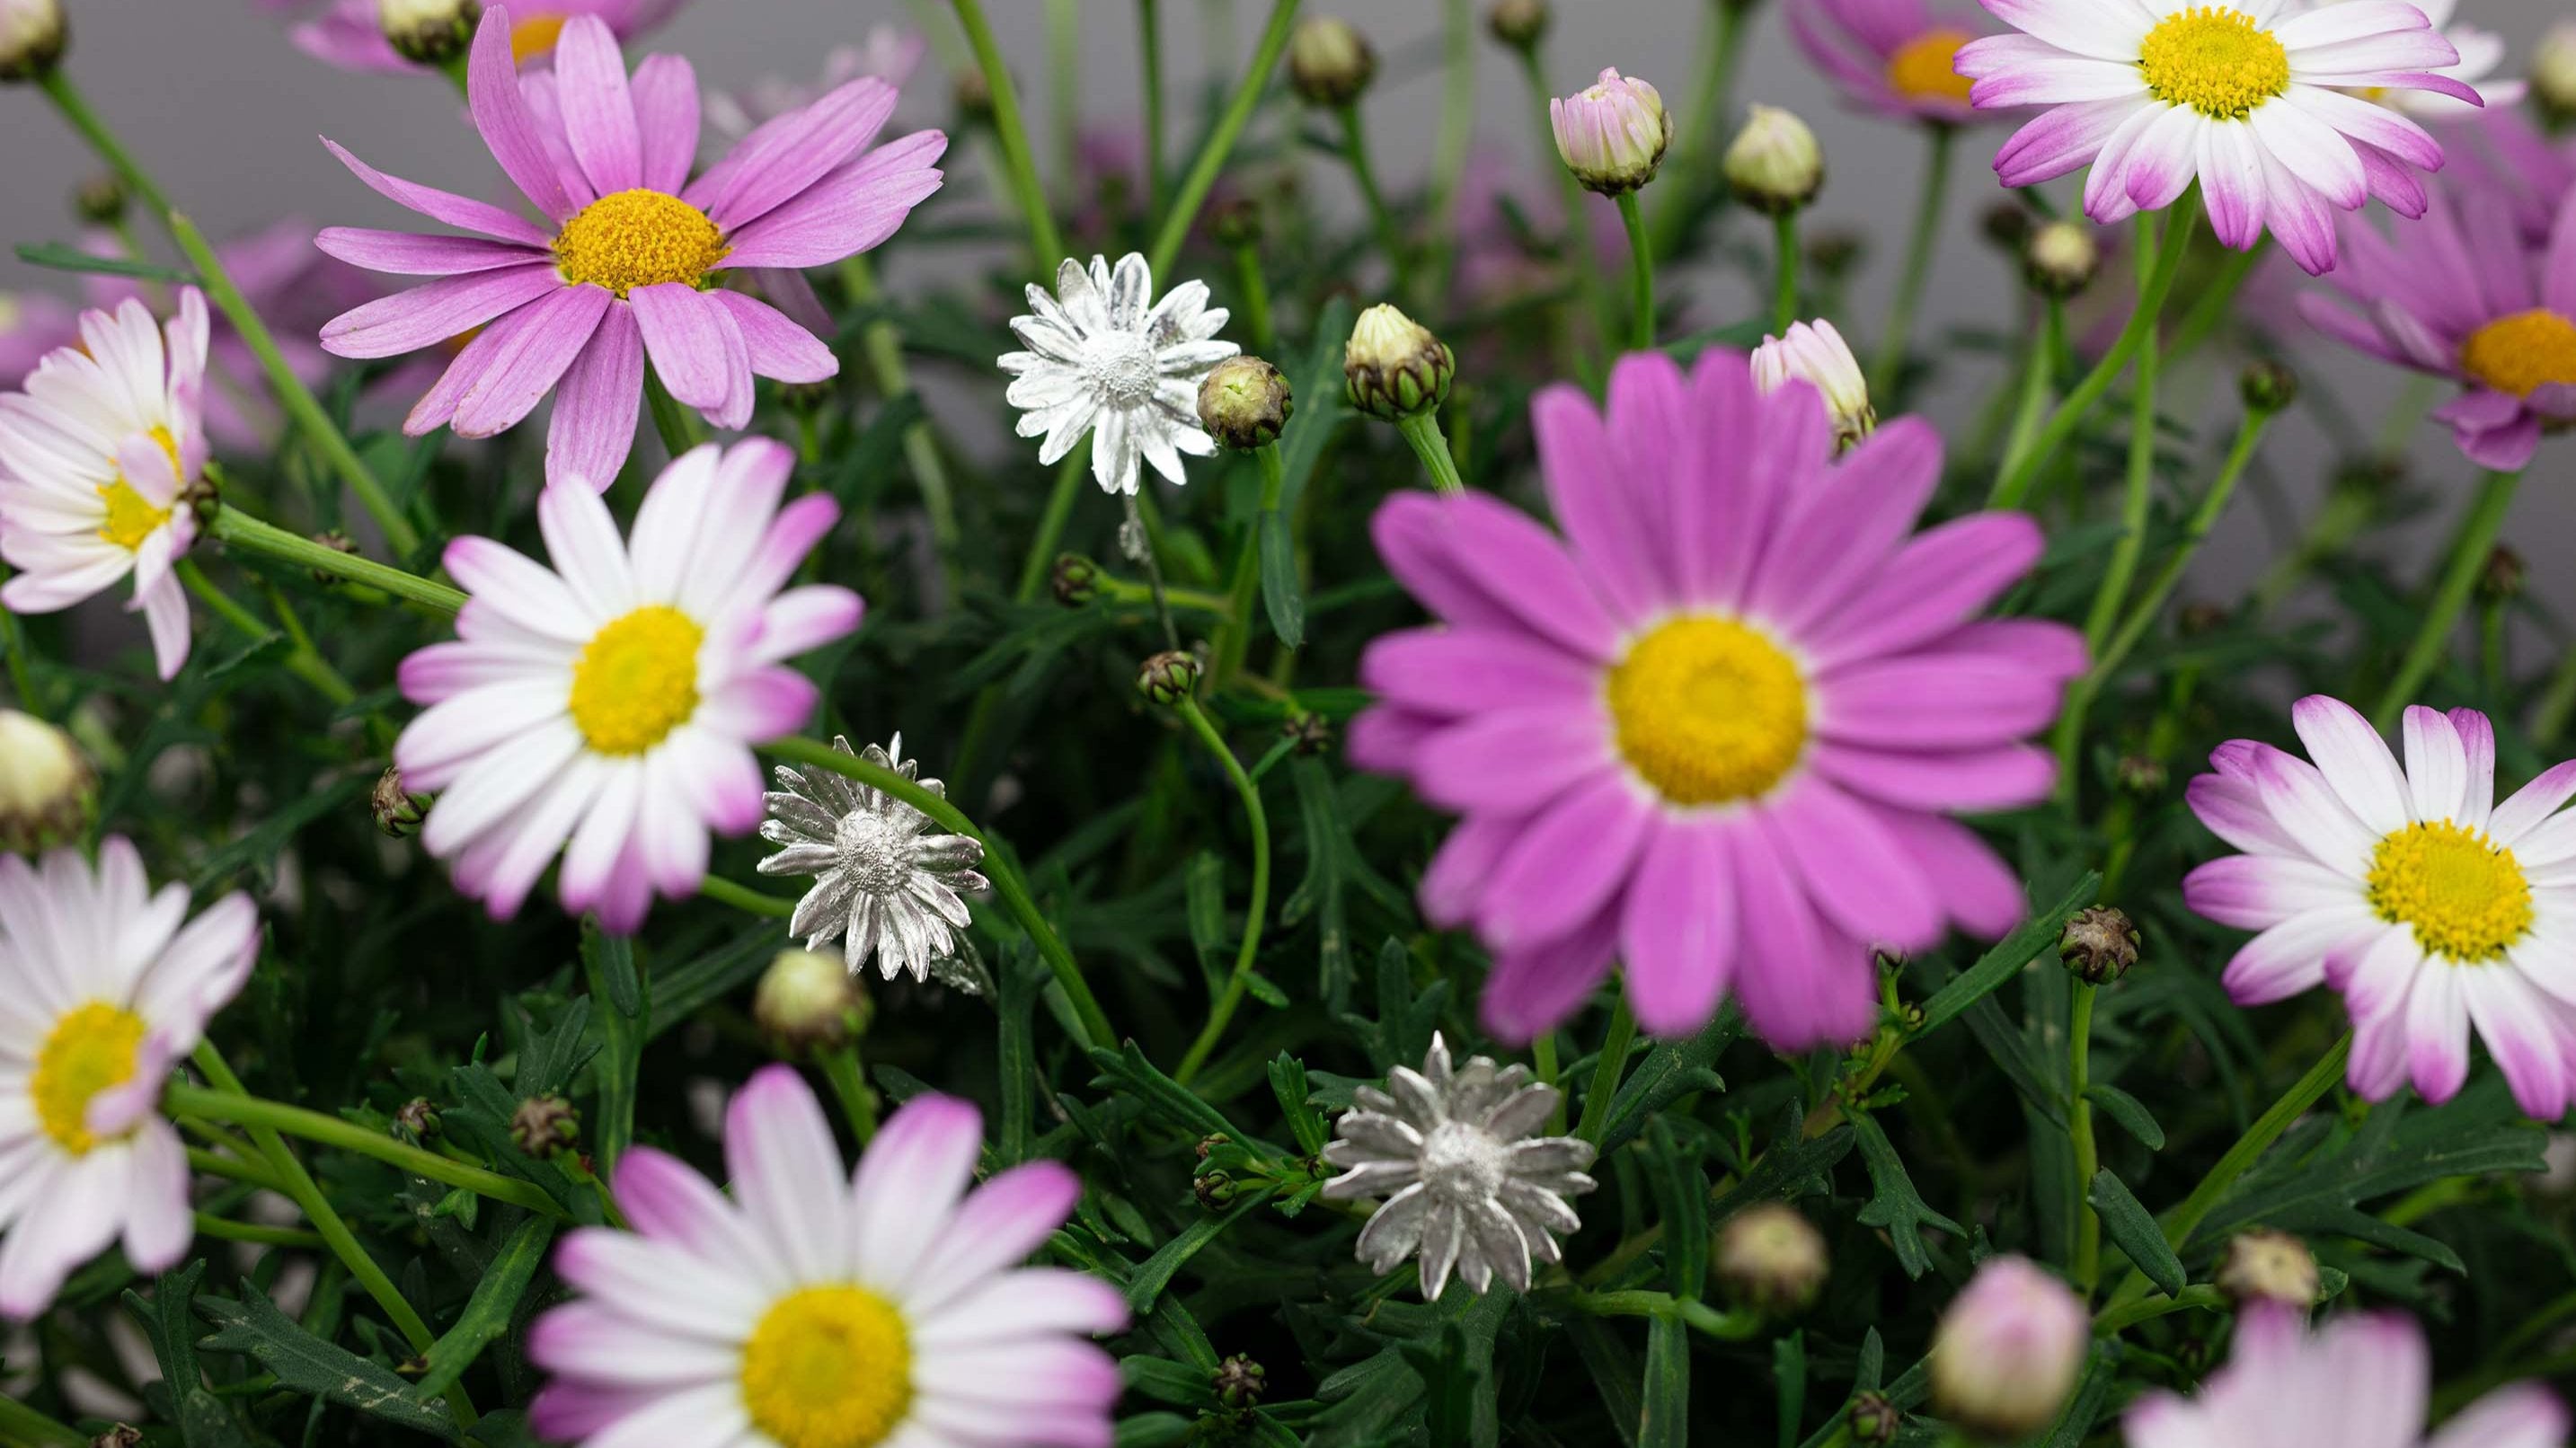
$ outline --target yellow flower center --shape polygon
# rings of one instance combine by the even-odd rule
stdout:
[[[1620,752],[1631,767],[1671,803],[1703,806],[1757,796],[1775,784],[1797,762],[1807,735],[1807,694],[1798,666],[1762,632],[1732,619],[1686,615],[1663,624],[1639,639],[1607,677],[1607,699]]]
[[[2411,926],[2421,949],[2460,964],[2497,960],[2527,931],[2534,917],[2530,885],[2511,851],[2495,844],[2482,832],[2444,820],[2409,825],[2384,837],[2376,847],[2366,882],[2368,901],[2384,921]]]
[[[905,1321],[894,1306],[866,1289],[846,1284],[809,1287],[778,1300],[761,1319],[744,1348],[740,1378],[743,1400],[753,1424],[783,1448],[871,1448],[887,1439],[906,1419],[913,1397],[909,1341]]]
[[[2459,364],[2466,373],[2498,392],[2526,398],[2544,384],[2576,384],[2576,321],[2549,309],[2532,309],[2499,318],[2477,329],[2461,344]]]
[[[1953,101],[1962,104],[1968,103],[1973,82],[1953,69],[1957,50],[1974,37],[1961,30],[1937,27],[1909,41],[1888,58],[1884,75],[1890,87],[1902,96],[1917,99]]]
[[[615,756],[641,755],[660,743],[671,731],[691,718],[698,705],[698,654],[705,634],[699,625],[674,607],[652,605],[635,610],[608,623],[594,636],[575,663],[569,705],[573,719],[594,752]]]
[[[31,1092],[40,1126],[48,1137],[73,1157],[83,1156],[102,1143],[86,1127],[88,1105],[98,1093],[127,1082],[135,1073],[139,1047],[147,1032],[146,1022],[132,1011],[94,1000],[62,1016],[39,1048],[31,1081]]]
[[[511,39],[514,60],[522,65],[534,58],[540,57],[552,51],[567,20],[567,16],[551,14],[537,14],[512,22]]]
[[[2212,118],[2239,119],[2289,88],[2290,69],[2284,45],[2245,12],[2224,6],[2199,6],[2176,12],[2159,23],[2143,41],[2139,64],[2151,93],[2167,103],[2191,107]]]
[[[568,282],[597,284],[624,298],[632,288],[675,282],[698,286],[708,270],[729,253],[718,228],[703,212],[675,195],[638,187],[600,197],[565,223],[553,244],[560,274]]]
[[[131,553],[170,518],[173,509],[151,505],[119,472],[114,481],[97,489],[106,506],[106,516],[97,536]],[[168,427],[155,425],[149,434],[169,457],[174,475],[180,471],[177,444]]]

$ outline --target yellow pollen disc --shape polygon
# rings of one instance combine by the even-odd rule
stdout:
[[[533,58],[540,57],[552,51],[567,20],[563,15],[538,14],[513,22],[511,29],[511,41],[514,60],[522,65]]]
[[[2441,820],[2410,825],[2384,837],[2376,847],[2366,882],[2368,900],[2381,919],[2411,926],[2421,949],[2460,964],[2498,960],[2530,928],[2534,915],[2530,885],[2511,851],[2494,844],[2483,832]]]
[[[2151,93],[2167,103],[2191,107],[2212,118],[2239,119],[2288,89],[2291,73],[2285,47],[2244,12],[2224,6],[2200,6],[2176,12],[2159,23],[2143,41],[2139,64]]]
[[[608,194],[591,203],[564,224],[553,245],[560,275],[568,282],[597,284],[624,298],[632,288],[675,282],[696,286],[728,252],[718,228],[703,212],[676,196],[644,187]]]
[[[2544,384],[2576,384],[2576,321],[2551,310],[2533,309],[2499,318],[2475,330],[2460,347],[2460,366],[2465,372],[2496,391],[2525,399]]]
[[[875,1448],[904,1423],[913,1398],[908,1330],[899,1310],[878,1295],[854,1285],[809,1286],[777,1301],[763,1317],[744,1346],[740,1378],[743,1400],[753,1424],[783,1448]]]
[[[702,628],[678,609],[653,604],[608,622],[589,642],[574,665],[569,707],[572,718],[594,752],[615,756],[638,755],[650,750],[693,715],[698,705],[698,653],[704,637]]]
[[[121,471],[113,482],[96,489],[106,505],[106,516],[97,536],[129,552],[135,552],[150,534],[167,522],[173,510],[154,506],[126,481]],[[177,444],[167,428],[155,425],[149,434],[169,457],[174,474],[180,471]]]
[[[39,1048],[30,1085],[39,1123],[47,1136],[72,1156],[83,1156],[102,1143],[86,1127],[86,1112],[95,1095],[126,1082],[135,1074],[139,1047],[148,1030],[143,1018],[127,1010],[94,1000],[62,1016]]]
[[[1639,639],[1607,677],[1607,699],[1620,752],[1629,765],[1670,803],[1708,805],[1757,796],[1768,790],[1798,761],[1807,733],[1807,691],[1796,664],[1758,630],[1730,619],[1688,615],[1665,623]]]
[[[1973,38],[1963,31],[1941,28],[1928,31],[1907,42],[1888,58],[1884,75],[1891,88],[1907,98],[1968,103],[1973,82],[1954,70],[1956,51]]]

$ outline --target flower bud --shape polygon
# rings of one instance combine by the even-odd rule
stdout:
[[[1282,725],[1280,733],[1290,742],[1293,753],[1299,757],[1313,757],[1321,754],[1331,745],[1334,735],[1330,722],[1320,715],[1310,712],[1301,712]]]
[[[1217,365],[1203,380],[1198,393],[1198,414],[1202,427],[1223,446],[1239,451],[1250,451],[1275,444],[1294,409],[1289,383],[1275,366],[1261,358],[1238,355]]]
[[[2185,638],[2203,637],[2227,625],[2230,619],[2230,612],[2221,605],[2205,600],[2192,600],[2186,602],[2177,613],[2177,631]]]
[[[479,0],[377,0],[378,23],[385,37],[397,53],[414,63],[428,66],[442,66],[465,54],[483,10]]]
[[[1585,188],[1614,197],[1640,188],[1654,179],[1672,139],[1673,123],[1653,85],[1623,76],[1614,68],[1604,68],[1594,85],[1573,96],[1550,101],[1551,126],[1560,158]]]
[[[2214,1279],[2216,1286],[2241,1308],[2260,1301],[2281,1304],[2303,1312],[2316,1304],[2321,1286],[2317,1262],[2300,1238],[2280,1231],[2260,1230],[2240,1234],[2230,1240],[2224,1259]]]
[[[2250,411],[2277,412],[2288,407],[2297,397],[2299,388],[2297,375],[2285,365],[2271,359],[2258,359],[2248,364],[2240,375],[2240,399]]]
[[[2132,753],[2123,755],[2114,764],[2114,781],[2122,791],[2141,797],[2152,797],[2161,793],[2168,783],[2168,770],[2164,763],[2149,755]]]
[[[1810,128],[1789,111],[1756,103],[1748,107],[1747,120],[1728,147],[1723,160],[1724,173],[1737,198],[1752,209],[1770,215],[1790,214],[1806,205],[1820,189],[1824,172],[1821,150]]]
[[[1988,1259],[1940,1319],[1930,1353],[1931,1392],[1939,1414],[1973,1434],[2000,1441],[2019,1440],[2050,1424],[2072,1390],[2091,1338],[2090,1319],[2085,1305],[2063,1282],[2023,1257],[2002,1255]]]
[[[1192,695],[1202,672],[1202,665],[1194,654],[1175,650],[1156,654],[1144,662],[1138,673],[1138,690],[1145,698],[1158,705],[1171,706]]]
[[[1853,1441],[1863,1448],[1883,1448],[1894,1441],[1902,1426],[1903,1414],[1887,1396],[1877,1392],[1864,1392],[1855,1395],[1849,1411],[1848,1420]]]
[[[1514,49],[1527,50],[1537,45],[1551,25],[1552,17],[1547,0],[1496,0],[1489,10],[1487,18],[1489,30],[1498,42]]]
[[[1831,418],[1839,450],[1847,450],[1873,431],[1876,420],[1869,396],[1866,379],[1854,354],[1830,322],[1822,319],[1791,324],[1785,337],[1766,337],[1751,356],[1751,370],[1757,390],[1767,396],[1794,379],[1810,383],[1819,391]]]
[[[87,823],[92,801],[94,780],[91,769],[68,734],[53,725],[17,710],[0,709],[0,852],[33,855],[78,836]]]
[[[2115,982],[2136,965],[2141,938],[2138,930],[2124,912],[2115,907],[2096,905],[2076,912],[2062,932],[2059,948],[2061,959],[2079,979],[2096,986]]]
[[[1435,410],[1445,401],[1455,370],[1454,352],[1434,335],[1391,304],[1380,303],[1358,317],[1345,349],[1346,400],[1356,409],[1385,421],[1398,421]]]
[[[2530,56],[2529,88],[2540,109],[2555,125],[2576,121],[2576,21],[2560,21],[2544,37]]]
[[[838,1046],[856,1034],[863,1025],[864,1000],[842,958],[829,954],[793,948],[780,951],[763,973],[755,989],[752,1014],[765,1033],[781,1048],[791,1052]]]
[[[522,1101],[510,1120],[509,1129],[514,1146],[530,1157],[544,1159],[571,1148],[579,1137],[579,1112],[561,1096],[549,1093]]]
[[[395,1138],[416,1147],[439,1133],[442,1123],[440,1115],[426,1097],[415,1097],[397,1109],[392,1121],[391,1133]]]
[[[2030,286],[2044,295],[2071,297],[2085,289],[2098,270],[2102,253],[2090,227],[2079,221],[2055,220],[2033,227],[2024,242],[2022,252],[2025,279]]]
[[[1376,71],[1376,56],[1364,37],[1349,23],[1337,17],[1319,16],[1300,21],[1291,38],[1288,57],[1292,89],[1307,103],[1320,107],[1339,107],[1353,103],[1366,90]]]
[[[2033,229],[2034,220],[2030,211],[2016,199],[2005,199],[1993,203],[1981,214],[1981,231],[1987,240],[2009,253],[2018,253]]]
[[[75,188],[72,200],[74,213],[82,220],[96,226],[115,227],[125,218],[129,195],[121,178],[111,172],[92,176]]]
[[[397,767],[388,764],[373,789],[370,802],[371,815],[377,828],[389,838],[404,839],[416,831],[431,803],[429,797],[409,793]]]
[[[1828,1273],[1827,1245],[1814,1227],[1795,1209],[1777,1202],[1753,1206],[1731,1216],[1720,1231],[1715,1267],[1721,1280],[1738,1303],[1771,1316],[1793,1315],[1812,1304]]]
[[[2492,548],[2481,571],[2476,586],[2479,599],[2490,604],[2508,603],[2522,593],[2527,577],[2527,566],[2521,554],[2508,546],[2500,544]]]
[[[1212,1387],[1220,1404],[1229,1409],[1240,1410],[1258,1406],[1266,1386],[1266,1370],[1248,1355],[1236,1354],[1225,1357],[1212,1377]]]
[[[123,1423],[117,1423],[107,1431],[97,1435],[90,1440],[90,1448],[140,1448],[145,1440],[140,1429]]]
[[[0,82],[22,82],[40,77],[55,68],[67,46],[67,24],[58,0],[0,0]]]
[[[1828,282],[1839,280],[1850,274],[1867,253],[1867,237],[1862,233],[1851,228],[1836,227],[1815,230],[1807,237],[1804,248],[1807,264]]]
[[[1209,227],[1211,237],[1222,246],[1235,248],[1256,245],[1264,234],[1264,220],[1260,202],[1252,197],[1235,197],[1211,208]]]
[[[991,122],[994,115],[994,97],[989,78],[978,67],[964,67],[955,72],[953,83],[953,101],[960,130],[968,130]]]
[[[1221,1210],[1231,1205],[1240,1195],[1242,1188],[1230,1171],[1218,1168],[1206,1168],[1194,1175],[1192,1184],[1194,1197],[1204,1209],[1211,1211]]]
[[[1100,571],[1097,564],[1082,555],[1067,553],[1058,556],[1050,576],[1050,589],[1057,602],[1064,607],[1075,608],[1085,606],[1099,595]]]

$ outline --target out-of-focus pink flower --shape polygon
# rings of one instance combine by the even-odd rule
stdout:
[[[900,89],[907,85],[926,51],[926,43],[919,34],[890,24],[873,25],[860,44],[835,47],[828,55],[817,82],[809,85],[774,75],[762,78],[740,92],[708,91],[703,104],[705,124],[714,137],[729,142],[741,139],[762,122],[807,105],[849,81],[871,76]]]
[[[551,55],[567,20],[580,16],[596,17],[605,23],[620,42],[632,41],[666,24],[689,0],[532,0],[515,8],[510,37],[515,58],[522,64]],[[329,0],[329,8],[289,32],[293,43],[308,54],[346,71],[393,74],[417,72],[426,68],[399,55],[382,31],[377,0]],[[302,0],[262,0],[267,7],[280,12],[297,8]]]
[[[1807,59],[1835,85],[1850,106],[1889,117],[1954,125],[2001,117],[1977,111],[1969,101],[1970,81],[1952,68],[1958,48],[1985,32],[1985,27],[1937,14],[1926,0],[1803,0],[1787,8],[1791,34]]]

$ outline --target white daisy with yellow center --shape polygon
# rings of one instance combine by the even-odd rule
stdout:
[[[639,926],[653,897],[694,894],[706,868],[709,829],[739,835],[762,817],[762,782],[750,748],[799,729],[816,704],[815,686],[783,661],[854,629],[862,612],[859,597],[837,586],[784,587],[839,513],[829,496],[810,495],[780,506],[794,456],[778,443],[756,439],[723,452],[705,445],[672,464],[650,489],[627,540],[593,489],[576,479],[548,487],[537,507],[552,569],[485,538],[457,539],[444,555],[449,572],[474,596],[457,617],[458,640],[414,653],[400,670],[404,692],[427,709],[398,740],[394,756],[410,789],[439,794],[421,834],[432,854],[453,860],[456,883],[503,918],[514,913],[558,850],[565,856],[558,886],[567,910],[596,911],[609,930],[627,934]]]
[[[144,613],[161,678],[173,678],[189,654],[189,616],[185,591],[172,568],[196,538],[196,518],[182,497],[207,460],[202,399],[209,333],[204,297],[193,287],[181,290],[178,314],[163,331],[140,300],[80,314],[80,343],[49,353],[25,379],[22,392],[0,396],[0,556],[17,572],[0,590],[0,605],[23,615],[67,609],[132,575],[135,594],[128,610]]]
[[[185,1149],[172,1125],[154,1112],[170,1066],[196,1046],[211,1015],[237,994],[255,961],[259,938],[258,913],[246,894],[230,893],[189,922],[187,887],[175,883],[153,892],[134,846],[119,836],[102,844],[95,867],[76,850],[56,850],[34,866],[19,856],[0,857],[0,1318],[23,1322],[44,1310],[71,1272],[121,1238],[132,1266],[149,1275],[177,1264],[194,1237]]]
[[[530,1425],[547,1440],[676,1448],[965,1448],[1006,1443],[1041,1448],[1107,1448],[1120,1379],[1114,1360],[1084,1336],[1120,1330],[1128,1320],[1123,1294],[1102,1280],[1060,1268],[1020,1266],[1070,1215],[1082,1183],[1056,1161],[1025,1162],[968,1191],[982,1146],[981,1117],[969,1103],[931,1093],[914,1098],[887,1121],[850,1174],[817,1098],[792,1069],[774,1065],[755,1075],[729,1104],[724,1142],[732,1199],[681,1162],[648,1148],[630,1151],[616,1171],[615,1196],[635,1230],[583,1229],[568,1239],[555,1265],[583,1299],[545,1314],[530,1333],[530,1357],[555,1377],[531,1406]]]
[[[2429,1101],[2448,1100],[2467,1078],[2471,1030],[2484,1040],[2529,1115],[2556,1121],[2576,1093],[2576,815],[2557,812],[2576,791],[2576,762],[2550,769],[2501,804],[2494,802],[2494,733],[2487,717],[2472,710],[2406,710],[2403,770],[2370,725],[2345,703],[2314,695],[2293,706],[2293,722],[2314,763],[2252,741],[2231,741],[2212,756],[2217,772],[2193,780],[2188,800],[2205,825],[2245,853],[2204,864],[2184,880],[2185,900],[2201,916],[2259,933],[2229,962],[2224,981],[2238,1003],[2262,1004],[2326,983],[2343,993],[2356,1029],[2348,1079],[2363,1096],[2383,1100],[2409,1078]]]

